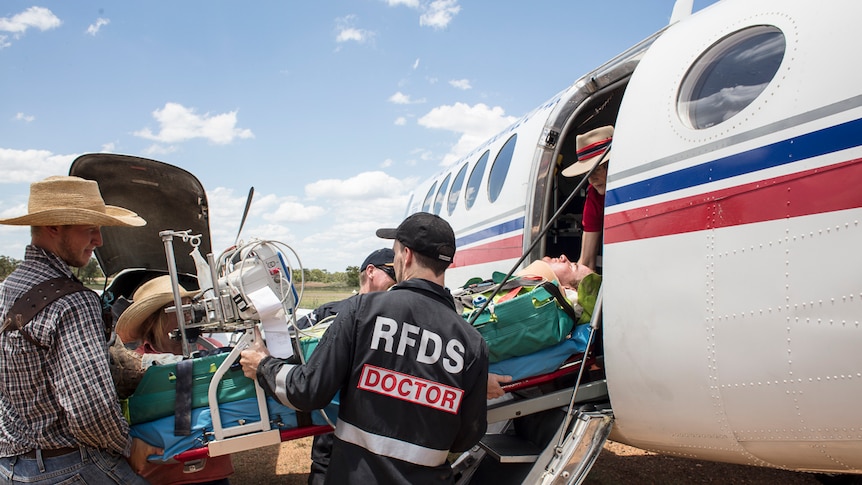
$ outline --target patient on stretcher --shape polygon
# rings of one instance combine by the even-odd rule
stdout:
[[[572,303],[577,303],[583,312],[575,324],[588,322],[592,311],[601,277],[588,267],[571,261],[564,254],[556,258],[546,257],[536,261],[515,273],[515,277],[532,277],[548,281],[556,281],[565,292],[566,298]],[[523,374],[533,367],[526,365],[529,358],[545,360],[548,367],[554,367],[553,363],[562,356],[564,361],[570,350],[577,351],[581,342],[585,328],[581,328],[580,335],[573,335],[574,338],[550,349],[541,351],[548,355],[518,357],[491,364],[488,377],[487,398],[491,399],[499,397],[505,393],[502,386],[515,378],[520,379],[528,376]],[[579,294],[578,289],[586,279],[588,283],[583,284],[583,291]],[[577,327],[573,333],[578,333]]]

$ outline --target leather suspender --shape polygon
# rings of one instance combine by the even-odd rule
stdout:
[[[80,281],[67,277],[59,277],[42,282],[35,286],[18,298],[10,309],[1,327],[0,332],[16,330],[27,340],[35,346],[45,349],[50,348],[40,343],[27,332],[24,328],[37,314],[50,304],[65,295],[88,290]]]

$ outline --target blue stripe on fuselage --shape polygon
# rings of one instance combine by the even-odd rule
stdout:
[[[862,145],[862,121],[858,119],[834,126],[705,163],[607,191],[606,207],[642,199],[766,169],[857,146]]]
[[[522,230],[524,227],[524,217],[520,217],[491,227],[490,227],[456,239],[456,247],[460,248],[466,245],[472,244],[486,239],[518,230]]]

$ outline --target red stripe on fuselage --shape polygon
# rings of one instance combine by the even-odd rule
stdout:
[[[809,215],[862,207],[862,191],[856,186],[862,178],[862,158],[846,162],[711,192],[704,194],[606,215],[605,219],[604,243],[609,244],[635,240]]]
[[[452,267],[461,267],[521,257],[523,245],[523,233],[507,238],[463,249],[457,249]]]

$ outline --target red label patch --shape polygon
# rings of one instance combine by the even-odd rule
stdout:
[[[464,391],[461,389],[445,385],[432,381],[374,366],[365,363],[357,388],[389,396],[398,399],[429,407],[453,414],[457,414],[459,410]]]

